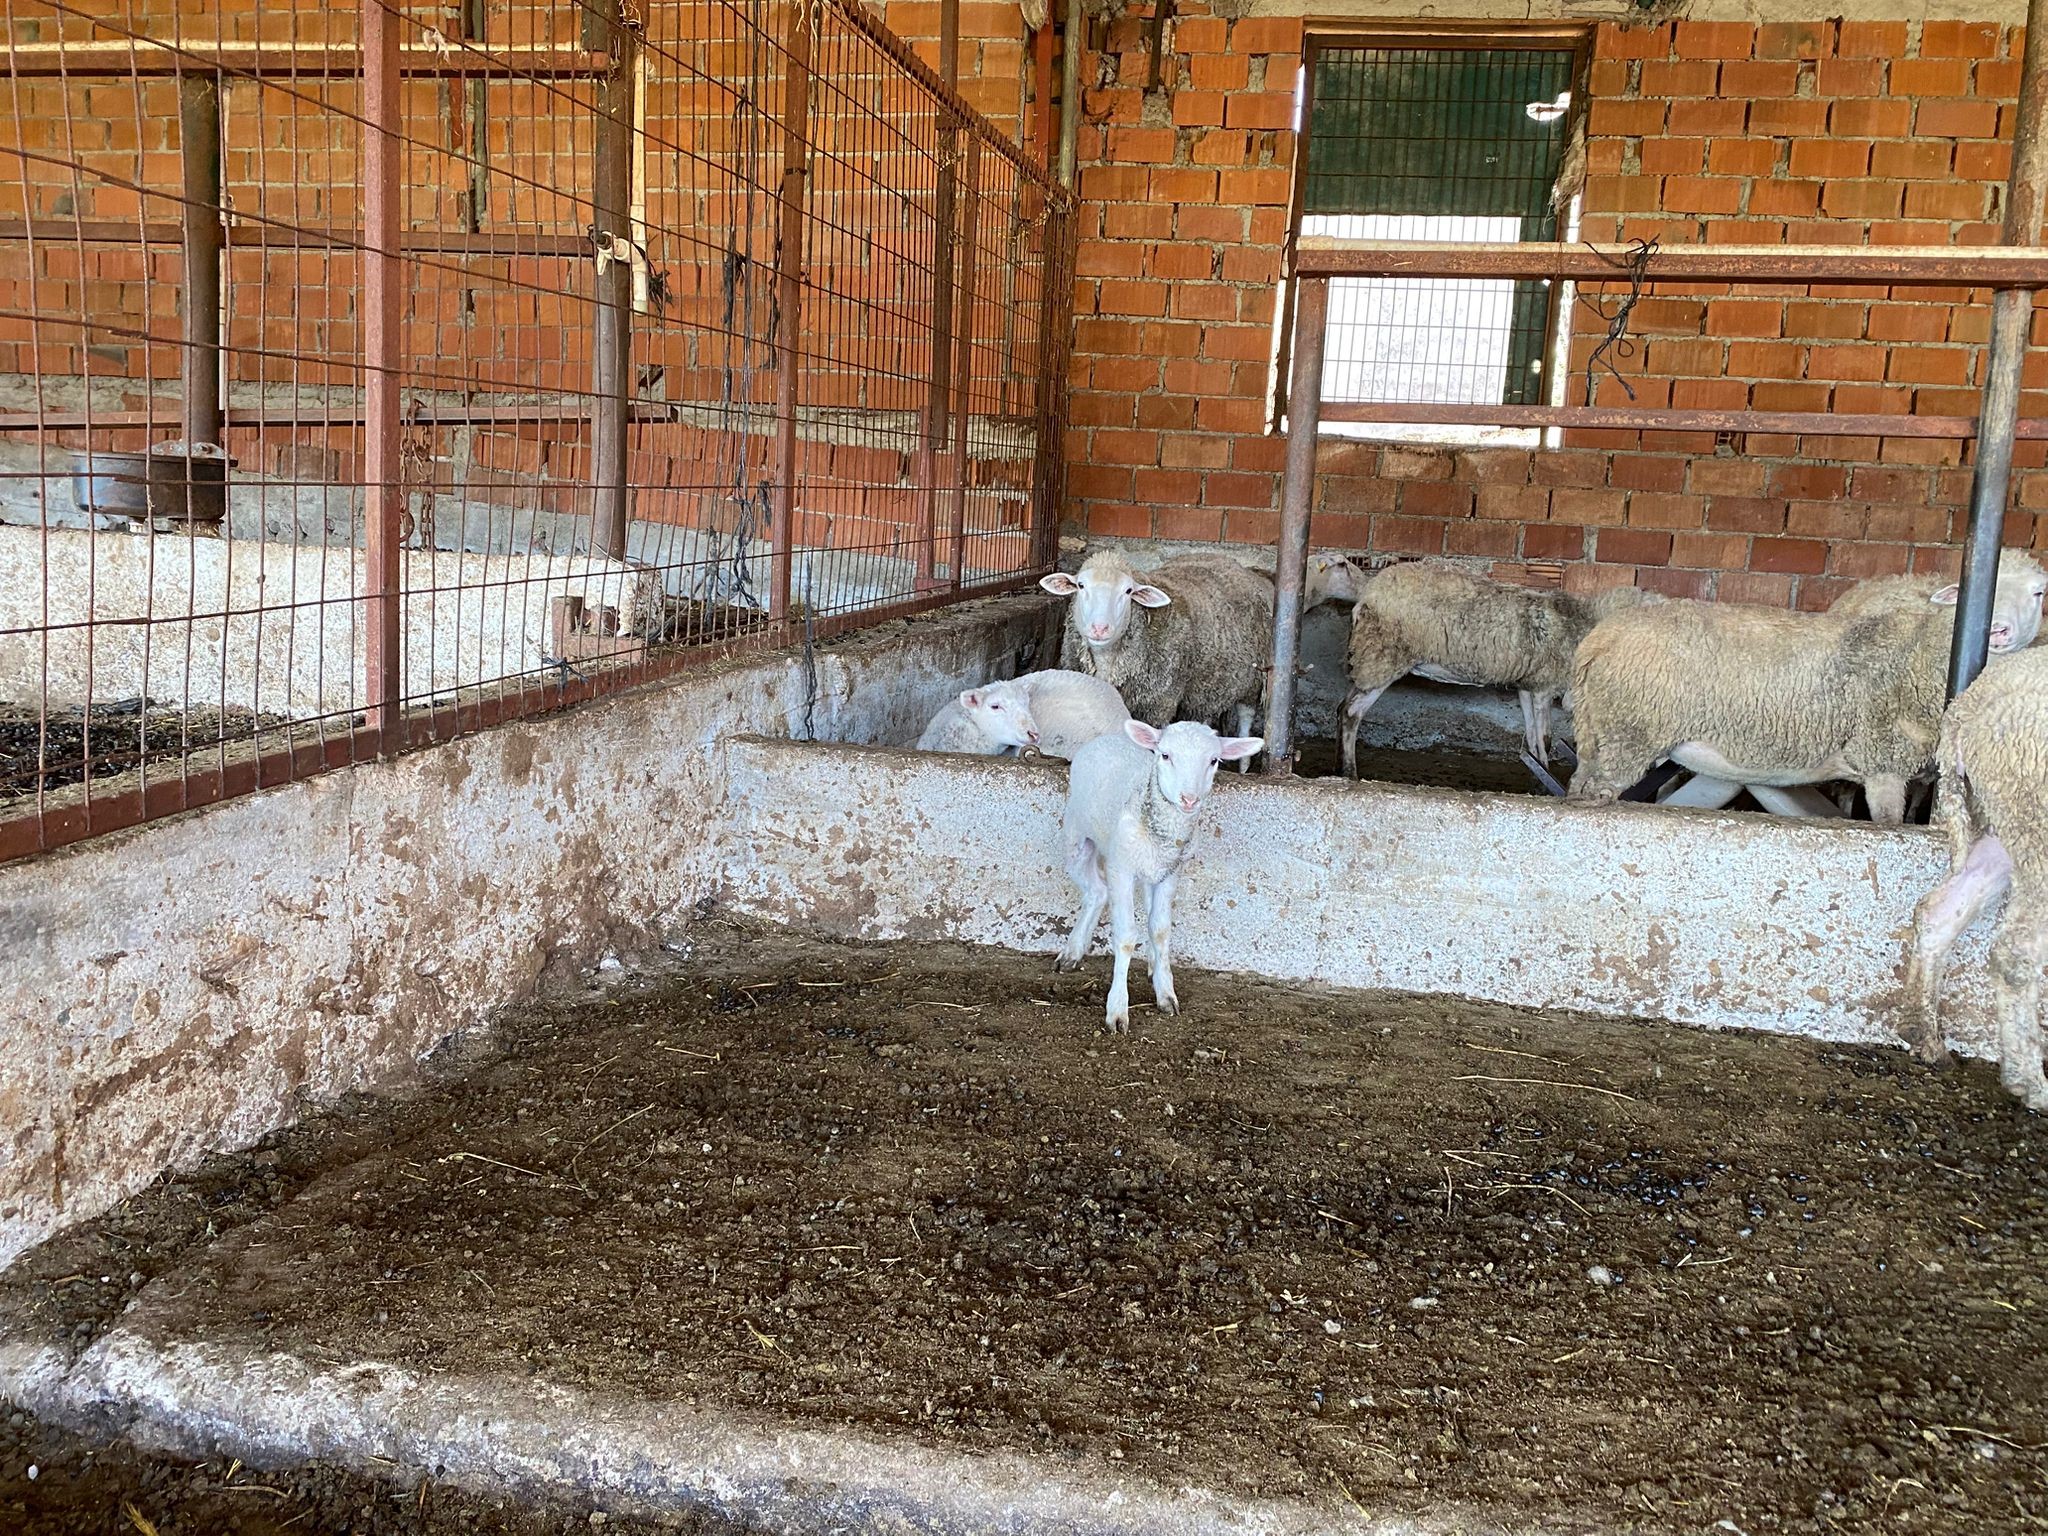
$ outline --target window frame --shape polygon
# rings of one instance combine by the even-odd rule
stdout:
[[[1510,51],[1572,51],[1572,106],[1566,118],[1567,138],[1584,135],[1595,25],[1593,21],[1515,24],[1486,20],[1421,22],[1311,23],[1305,32],[1296,96],[1297,110],[1292,181],[1274,320],[1273,365],[1267,400],[1267,432],[1280,435],[1285,421],[1298,289],[1297,248],[1305,207],[1317,56],[1324,48],[1447,48]],[[1557,345],[1566,283],[1553,284],[1545,327],[1545,350],[1553,353]],[[1419,442],[1410,436],[1375,438],[1370,433],[1330,433],[1319,423],[1317,437]],[[1442,445],[1420,440],[1419,446]]]

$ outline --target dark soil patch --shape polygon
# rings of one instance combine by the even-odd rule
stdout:
[[[1436,749],[1373,748],[1360,744],[1357,757],[1360,780],[1481,792],[1541,795],[1547,793],[1518,758]],[[1335,740],[1313,738],[1298,744],[1296,773],[1303,778],[1341,777],[1339,746]],[[1560,762],[1551,768],[1562,780],[1569,777],[1569,767]]]
[[[1930,1074],[1899,1052],[1538,1013],[1448,999],[1338,993],[1186,973],[1180,1018],[1140,1010],[1127,1040],[1099,1035],[1106,962],[1062,978],[1045,961],[948,947],[826,946],[706,924],[688,975],[521,1014],[412,1103],[355,1107],[152,1194],[23,1261],[4,1289],[37,1330],[90,1340],[151,1275],[175,1274],[203,1337],[439,1373],[519,1377],[975,1447],[1023,1447],[1241,1492],[1421,1511],[1446,1504],[1565,1529],[2008,1531],[2048,1518],[2048,1219],[2042,1131],[1979,1066]],[[214,1234],[255,1219],[262,1240],[208,1252]],[[26,1492],[9,1464],[0,1509]]]
[[[81,706],[43,712],[33,704],[0,703],[0,803],[131,772],[146,764],[174,763],[192,755],[253,742],[259,735],[284,732],[291,723],[286,716],[238,709],[162,706],[136,699],[97,705],[89,713]]]

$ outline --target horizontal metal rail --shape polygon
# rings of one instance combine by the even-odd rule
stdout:
[[[1354,402],[1324,402],[1319,413],[1320,421],[1378,425],[1477,425],[1482,426],[1852,437],[1888,437],[1964,440],[1977,436],[1976,417],[1644,407],[1596,407]],[[2048,440],[2048,420],[2022,420],[2019,437]]]
[[[588,234],[500,228],[492,231],[429,230],[401,232],[400,251],[423,254],[592,258],[593,246]],[[48,245],[92,244],[145,245],[178,245],[183,239],[184,224],[171,221],[130,222],[63,218],[0,219],[0,242],[35,242]],[[228,245],[241,248],[290,249],[366,249],[366,237],[361,230],[342,227],[296,226],[230,219],[223,224]]]
[[[1643,273],[1646,283],[1670,282],[2031,288],[2048,287],[2048,247],[1713,246],[1660,246],[1649,256]],[[1629,281],[1631,246],[1528,242],[1474,243],[1371,241],[1304,236],[1296,243],[1295,272],[1299,277],[1568,279],[1585,282]]]
[[[260,78],[360,76],[363,50],[350,45],[249,45],[189,49],[139,37],[116,41],[10,45],[6,73],[16,78],[158,78],[204,70]],[[399,49],[399,71],[402,75],[427,78],[495,76],[518,80],[594,78],[608,74],[612,63],[607,55],[578,49],[494,49],[489,56],[456,48],[408,46]]]

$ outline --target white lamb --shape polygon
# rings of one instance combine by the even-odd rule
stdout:
[[[1114,1033],[1128,1029],[1130,960],[1140,945],[1135,902],[1142,887],[1147,908],[1151,981],[1157,1008],[1169,1016],[1178,1009],[1169,963],[1171,908],[1178,872],[1193,834],[1196,811],[1212,787],[1218,763],[1250,757],[1264,744],[1258,737],[1223,738],[1205,724],[1182,720],[1159,730],[1135,719],[1082,747],[1073,759],[1063,824],[1067,871],[1081,892],[1081,906],[1071,935],[1055,964],[1068,972],[1081,966],[1106,904],[1110,911],[1114,953],[1113,978],[1106,1005],[1106,1025]]]
[[[963,692],[936,714],[918,743],[920,750],[950,751],[991,755],[1033,746],[1046,756],[1069,760],[1084,743],[1116,728],[1130,715],[1116,689],[1104,680],[1077,672],[1049,669],[1014,679],[994,681]]]

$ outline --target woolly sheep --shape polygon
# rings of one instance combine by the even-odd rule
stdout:
[[[1841,779],[1863,784],[1874,821],[1896,825],[1902,820],[1907,782],[1930,765],[1940,721],[1955,599],[1952,586],[1915,602],[1883,601],[1870,612],[1805,614],[1728,604],[1672,602],[1623,611],[1600,622],[1580,645],[1571,680],[1581,764],[1570,785],[1573,798],[1610,802],[1666,755],[1692,772],[1734,782],[1783,787]],[[2009,553],[2002,562],[1995,602],[1994,631],[2000,653],[2028,645],[2040,628],[2044,572],[2030,557]]]
[[[1027,693],[1030,719],[1037,731],[1034,743],[1038,751],[1050,757],[1070,760],[1083,745],[1106,733],[1115,731],[1131,716],[1116,688],[1104,679],[1074,670],[1046,669],[1016,680]]]
[[[1513,688],[1519,692],[1527,749],[1538,762],[1548,761],[1551,702],[1566,691],[1572,658],[1581,640],[1602,617],[1643,600],[1645,594],[1628,587],[1588,597],[1515,587],[1444,562],[1426,561],[1393,565],[1365,583],[1354,611],[1349,653],[1351,684],[1341,717],[1341,762],[1344,775],[1356,777],[1356,742],[1362,718],[1391,684],[1410,672],[1442,683]]]
[[[1945,1057],[1937,995],[1948,956],[1959,936],[2002,895],[2007,899],[1990,952],[2001,1081],[2033,1110],[2048,1113],[2048,1078],[2044,1078],[2039,1010],[2040,975],[2048,956],[2048,785],[2048,649],[1993,660],[1944,714],[1937,754],[1940,777],[1934,820],[1949,836],[1951,873],[1917,906],[1907,980],[1905,1036],[1920,1056],[1932,1063]]]
[[[1224,738],[1200,722],[1183,721],[1158,729],[1135,719],[1081,747],[1072,761],[1063,824],[1067,871],[1081,893],[1080,909],[1071,936],[1056,961],[1058,970],[1072,971],[1081,965],[1106,904],[1110,910],[1114,957],[1113,978],[1106,1005],[1106,1025],[1113,1033],[1128,1029],[1128,970],[1139,943],[1136,904],[1141,889],[1146,903],[1151,979],[1156,1005],[1166,1015],[1179,1009],[1169,962],[1171,909],[1179,868],[1189,847],[1199,806],[1211,788],[1219,762],[1244,760],[1264,745],[1258,737]]]
[[[1190,554],[1167,561],[1150,573],[1140,572],[1122,550],[1104,549],[1090,555],[1078,574],[1052,573],[1040,579],[1044,590],[1070,597],[1066,656],[1072,668],[1102,678],[1116,688],[1133,717],[1160,728],[1179,717],[1217,723],[1233,712],[1239,729],[1246,729],[1261,698],[1269,660],[1274,594],[1271,580],[1224,555]]]
[[[1902,575],[1859,581],[1833,603],[1827,612],[1847,616],[1866,616],[1892,607],[1907,606],[1929,601],[1952,606],[1959,598],[1959,585],[1934,576]],[[2002,593],[2008,568],[2019,563],[2021,577],[2037,586],[2036,597],[2048,589],[2048,579],[2032,569],[2031,558],[2016,551],[2004,551],[2000,560]],[[1994,630],[1991,640],[1993,649],[2002,653],[2023,647],[2026,642],[2015,645]],[[2000,615],[1994,611],[1994,626]]]
[[[1118,727],[1129,715],[1115,689],[1102,680],[1082,673],[1049,669],[1014,679],[994,681],[963,692],[934,716],[917,743],[919,749],[993,755],[1030,746],[1047,756],[1068,759],[1084,742]]]
[[[985,755],[998,755],[1035,743],[1037,734],[1030,710],[1028,693],[1019,680],[1003,680],[964,691],[935,714],[917,741],[917,750]]]

